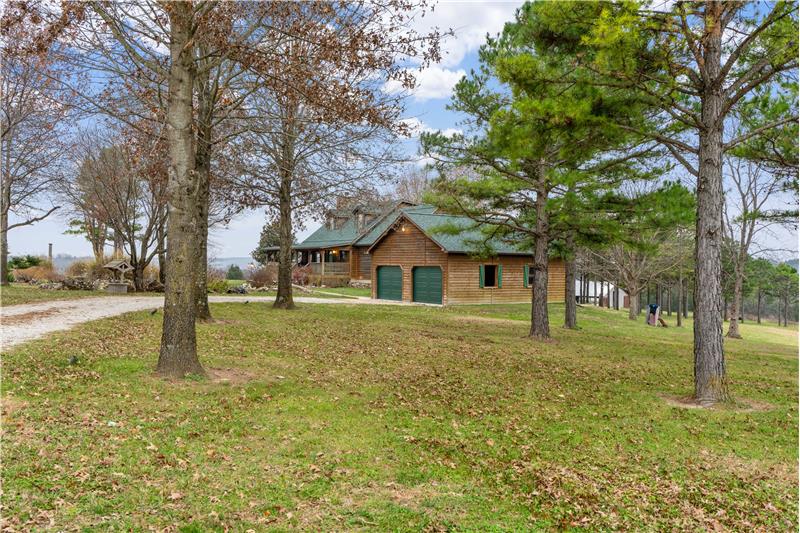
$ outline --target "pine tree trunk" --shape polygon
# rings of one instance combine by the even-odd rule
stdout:
[[[572,250],[572,237],[567,237],[568,255],[565,264],[565,308],[564,327],[570,329],[577,329],[577,313],[575,281],[576,275],[576,264],[574,254]]]
[[[195,312],[195,290],[197,235],[197,222],[196,197],[198,185],[194,167],[195,161],[193,123],[193,96],[194,66],[192,41],[193,5],[186,2],[175,2],[169,11],[171,64],[168,82],[169,90],[167,117],[170,164],[168,182],[169,210],[167,232],[167,254],[169,262],[166,278],[162,340],[156,372],[165,377],[181,378],[189,374],[204,374],[196,349]]]
[[[741,269],[737,266],[734,273],[735,279],[732,300],[731,314],[729,324],[728,331],[726,335],[729,338],[741,339],[741,335],[739,329],[739,317],[741,313],[742,292],[743,280],[743,272],[740,272]]]
[[[682,311],[684,303],[683,302],[684,289],[683,287],[684,283],[683,279],[680,274],[678,279],[677,302],[677,309],[676,311],[677,327],[682,327]]]
[[[688,293],[689,295],[688,286],[689,284],[687,280],[684,284],[683,291],[683,316],[685,319],[688,318]]]
[[[763,297],[763,293],[761,289],[759,288],[757,292],[757,324],[761,324],[762,302]]]
[[[550,337],[549,321],[547,304],[548,288],[548,259],[549,237],[549,224],[547,208],[547,199],[545,168],[540,167],[538,171],[538,178],[537,195],[535,204],[536,212],[536,222],[535,226],[536,234],[534,246],[533,268],[534,274],[532,297],[530,337],[545,339]]]
[[[788,327],[788,296],[784,296],[783,311],[783,325],[784,327]]]
[[[279,250],[278,283],[277,293],[273,308],[294,309],[292,285],[292,269],[293,265],[292,256],[292,222],[291,189],[292,177],[288,169],[284,169],[279,192]]]
[[[704,39],[704,51],[703,78],[706,82],[701,99],[701,113],[702,127],[699,134],[699,166],[698,170],[695,263],[696,273],[694,295],[694,360],[695,398],[699,403],[708,404],[729,400],[727,373],[723,347],[723,335],[721,319],[722,290],[721,283],[721,258],[723,206],[722,162],[723,152],[723,84],[711,82],[718,79],[721,68],[721,18],[724,5],[707,2],[705,22],[707,33]]]

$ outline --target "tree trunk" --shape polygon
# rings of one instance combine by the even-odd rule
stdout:
[[[628,318],[631,320],[637,320],[640,313],[640,299],[641,293],[639,289],[635,291],[629,288],[628,290],[629,298],[629,314]]]
[[[292,177],[289,169],[284,169],[279,192],[279,250],[278,283],[277,293],[273,308],[288,309],[294,309],[292,285],[292,224],[291,187]]]
[[[565,261],[565,308],[564,327],[570,329],[577,329],[577,308],[575,291],[576,265],[575,258],[572,249],[572,235],[567,238],[568,255]]]
[[[0,285],[5,286],[9,286],[8,257],[8,242],[7,238],[8,218],[8,213],[4,208],[0,213]]]
[[[163,328],[157,371],[162,376],[180,378],[190,374],[204,374],[196,349],[195,312],[195,282],[197,259],[197,212],[196,207],[198,183],[195,168],[193,121],[193,99],[194,65],[192,41],[193,5],[187,2],[177,2],[169,6],[171,64],[168,81],[169,91],[167,118],[170,164],[168,180],[168,196],[167,255],[169,263],[166,274]]]
[[[670,284],[667,288],[667,314],[670,318],[671,317],[672,311],[672,287]]]
[[[157,238],[158,244],[159,281],[163,287],[164,284],[165,286],[167,265],[166,246],[166,226],[167,222],[165,216],[157,230],[158,234]]]
[[[723,150],[723,84],[716,82],[721,70],[721,21],[723,5],[709,2],[705,23],[707,31],[704,49],[703,78],[706,82],[701,99],[701,111],[702,127],[699,134],[699,166],[698,170],[695,262],[696,273],[694,293],[694,360],[695,398],[699,403],[710,404],[729,399],[721,317],[722,290],[721,283],[721,259],[723,204],[722,164]]]
[[[763,293],[761,289],[759,288],[757,292],[757,309],[756,313],[757,317],[757,324],[761,324],[762,302],[763,297]]]
[[[532,297],[531,323],[530,334],[531,338],[550,338],[548,310],[547,306],[548,284],[548,263],[549,223],[547,209],[547,197],[545,169],[541,165],[538,170],[538,176],[537,195],[535,204],[536,212],[536,236],[534,246],[533,268],[534,274]]]
[[[729,320],[729,302],[727,297],[724,297],[723,302],[723,322],[728,322]]]
[[[134,287],[137,292],[141,292],[145,290],[144,273],[144,266],[139,261],[135,266],[133,272],[133,279]]]
[[[681,275],[679,275],[678,282],[677,299],[678,297],[677,304],[676,316],[677,322],[677,327],[682,327],[682,311],[684,303],[683,302],[684,289],[683,287],[684,283],[683,279]]]
[[[196,128],[197,141],[195,149],[195,172],[197,179],[196,209],[197,213],[196,236],[197,247],[196,252],[195,304],[197,320],[208,321],[212,319],[208,301],[207,277],[208,273],[208,227],[212,150],[212,129],[214,98],[210,81],[210,72],[207,68],[202,74],[202,79],[195,80],[197,89],[198,122]],[[201,47],[201,55],[205,56],[207,52]]]
[[[688,293],[689,295],[688,286],[689,284],[687,280],[684,284],[683,289],[683,316],[684,318],[688,318]]]
[[[788,327],[788,305],[789,307],[788,301],[789,303],[788,295],[784,295],[783,312],[783,325],[784,327]]]
[[[739,329],[739,317],[741,313],[743,277],[743,273],[737,265],[734,272],[735,279],[734,284],[734,289],[732,299],[731,315],[728,330],[726,337],[740,339],[741,335]]]

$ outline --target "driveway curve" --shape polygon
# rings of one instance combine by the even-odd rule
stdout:
[[[43,337],[50,333],[69,329],[78,324],[131,312],[163,307],[163,296],[125,296],[117,297],[109,296],[68,300],[63,300],[14,305],[0,308],[0,351],[5,351],[9,347]],[[347,305],[408,305],[401,302],[363,298],[335,298],[295,297],[294,302],[300,303]],[[274,298],[261,296],[210,296],[209,301],[213,303],[238,302],[271,303]]]

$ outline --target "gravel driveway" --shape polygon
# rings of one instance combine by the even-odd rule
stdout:
[[[163,307],[163,296],[125,296],[123,297],[101,297],[22,304],[0,308],[0,351],[15,345],[42,337],[52,332],[65,330],[81,323],[131,312]],[[365,298],[336,298],[294,297],[296,303],[342,304],[357,305],[372,304],[409,305],[398,302]],[[273,297],[245,296],[210,296],[209,301],[213,303],[252,301],[272,304]]]

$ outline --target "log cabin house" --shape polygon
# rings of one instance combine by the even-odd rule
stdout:
[[[360,205],[350,209],[339,209],[329,212],[325,224],[294,248],[299,265],[311,265],[312,273],[322,276],[347,276],[350,280],[371,284],[373,298],[435,304],[530,303],[532,280],[531,255],[502,242],[493,242],[492,247],[498,254],[489,260],[472,257],[469,241],[476,236],[469,232],[453,235],[436,232],[437,226],[450,225],[470,225],[469,220],[462,217],[437,213],[436,207],[400,202],[386,208]],[[564,302],[565,293],[565,272],[562,260],[551,260],[549,266],[548,301]]]

